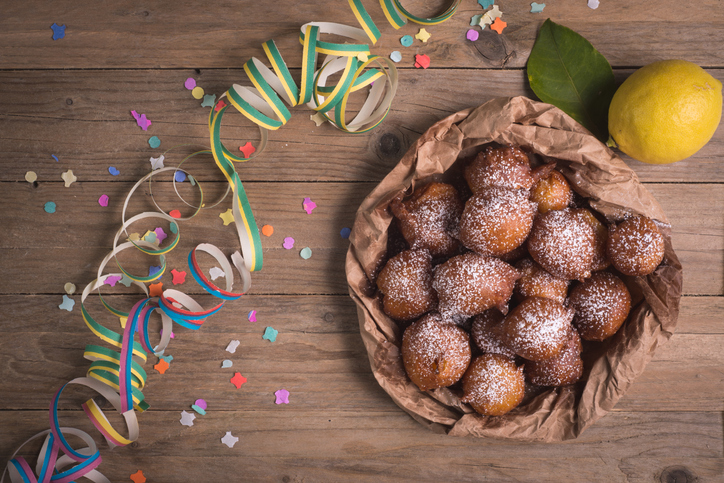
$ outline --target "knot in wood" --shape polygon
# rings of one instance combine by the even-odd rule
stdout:
[[[392,133],[388,132],[380,136],[378,148],[381,154],[385,156],[395,156],[399,154],[402,148],[402,143],[398,136]]]
[[[334,316],[331,312],[327,312],[324,316],[324,320],[327,322],[333,322],[334,318]]]
[[[664,469],[661,474],[660,479],[660,483],[694,483],[699,481],[699,478],[689,469],[683,466],[672,466]]]
[[[73,104],[73,100],[71,98],[67,98],[66,100],[66,104],[68,105],[72,105]]]

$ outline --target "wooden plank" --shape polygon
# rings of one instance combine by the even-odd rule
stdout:
[[[42,15],[37,15],[35,3],[25,2],[9,6],[0,22],[0,66],[5,69],[124,68],[225,68],[241,65],[252,56],[265,58],[259,44],[273,37],[290,67],[300,67],[301,51],[297,37],[302,24],[312,21],[340,22],[355,27],[359,26],[346,2],[308,2],[301,4],[283,1],[270,5],[248,0],[235,4],[233,10],[222,4],[206,6],[202,12],[193,1],[165,1],[143,6],[131,1],[115,2],[112,7],[99,6],[96,2],[63,0],[44,7]],[[401,50],[405,56],[402,65],[412,67],[411,56],[419,51],[429,54],[434,68],[477,67],[524,67],[540,25],[548,17],[575,30],[586,38],[615,66],[643,65],[659,59],[684,58],[705,66],[723,66],[724,62],[720,48],[701,48],[704,40],[710,45],[721,45],[724,18],[718,2],[711,0],[686,5],[686,28],[671,28],[672,23],[680,22],[679,3],[673,0],[645,1],[625,6],[602,3],[594,12],[581,1],[561,0],[547,5],[543,14],[531,14],[528,3],[509,3],[501,7],[508,25],[501,36],[487,29],[475,44],[464,39],[472,15],[484,13],[476,3],[464,4],[452,19],[440,25],[427,27],[432,36],[428,43],[405,49],[399,45],[401,35],[417,33],[419,26],[411,23],[398,31],[389,26],[376,2],[363,2],[383,35],[371,52],[386,56],[393,50]],[[433,15],[441,2],[434,2],[432,9],[419,0],[406,2],[404,6],[421,15]],[[54,22],[67,25],[65,39],[53,41],[49,25]]]
[[[681,467],[702,481],[717,481],[724,467],[720,442],[722,419],[721,413],[660,412],[640,413],[612,413],[600,420],[576,440],[560,444],[532,443],[474,438],[454,438],[427,430],[401,411],[357,413],[333,410],[322,412],[296,408],[292,405],[252,411],[209,411],[189,428],[178,424],[179,411],[151,411],[141,416],[141,438],[131,446],[110,452],[100,443],[104,463],[99,468],[113,481],[124,481],[140,468],[151,481],[204,481],[210,473],[220,480],[233,480],[242,474],[245,481],[379,481],[380,477],[387,481],[528,481],[533,474],[537,481],[580,481],[651,482],[671,467]],[[37,412],[13,411],[0,414],[0,426],[9,429],[0,443],[0,458],[6,459],[17,444],[32,434],[45,428],[47,416]],[[60,415],[65,424],[87,427],[83,412],[67,411]],[[228,430],[240,440],[232,449],[221,444],[220,439]]]
[[[72,169],[80,181],[137,180],[150,170],[149,157],[159,157],[162,151],[185,142],[208,146],[207,108],[202,108],[183,86],[184,79],[193,75],[209,91],[218,95],[243,78],[241,69],[205,71],[201,76],[187,70],[119,71],[0,71],[0,80],[6,87],[0,94],[0,181],[23,181],[28,169],[37,172],[39,184],[59,180],[63,170]],[[248,163],[237,165],[242,180],[307,181],[379,181],[387,174],[413,142],[435,122],[457,111],[479,105],[495,97],[524,95],[535,99],[522,70],[497,71],[465,69],[448,71],[401,71],[399,88],[391,112],[381,126],[367,134],[353,135],[342,133],[329,124],[318,127],[309,119],[310,111],[303,107],[294,108],[291,122],[270,134],[270,142],[264,154]],[[652,166],[622,156],[644,182],[724,182],[724,171],[719,168],[724,150],[724,128],[720,127],[707,145],[688,160],[664,166]],[[259,137],[258,129],[239,114],[226,115],[222,136],[231,150],[250,140],[255,144]],[[197,179],[219,179],[218,171],[210,158],[199,158],[186,164]],[[145,114],[154,122],[147,132],[141,131],[129,113],[132,109]],[[166,160],[166,165],[177,165],[192,148],[173,150]],[[151,135],[156,135],[163,141],[160,149],[152,150],[146,142]],[[121,170],[117,178],[111,178],[108,172],[109,165]],[[616,73],[620,82],[632,72],[628,69]],[[712,75],[724,81],[724,70],[711,70]],[[60,161],[56,163],[51,154],[58,156]]]

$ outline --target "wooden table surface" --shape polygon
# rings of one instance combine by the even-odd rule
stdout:
[[[79,407],[90,393],[70,389],[61,404],[61,425],[85,429],[99,441],[103,462],[100,469],[112,481],[124,481],[141,469],[149,482],[236,481],[511,481],[694,482],[724,481],[724,351],[724,128],[692,158],[667,166],[650,166],[622,156],[662,205],[672,224],[674,247],[684,266],[684,293],[677,330],[614,409],[576,440],[555,444],[453,437],[428,431],[398,407],[374,380],[359,332],[357,313],[346,286],[344,259],[348,244],[339,231],[350,226],[361,201],[430,125],[452,113],[500,96],[533,95],[524,68],[540,25],[547,17],[582,34],[608,59],[619,82],[637,68],[659,59],[680,58],[693,61],[724,81],[724,8],[720,1],[683,2],[670,0],[627,2],[603,0],[595,11],[582,0],[549,0],[542,13],[530,13],[530,2],[498,1],[507,27],[501,35],[486,29],[475,43],[465,40],[471,16],[484,12],[475,0],[463,0],[453,19],[429,28],[430,41],[402,48],[399,39],[420,29],[411,23],[396,32],[385,20],[377,1],[364,2],[383,35],[371,52],[384,56],[400,50],[399,88],[388,118],[376,129],[364,135],[344,134],[328,124],[317,127],[304,107],[293,108],[291,122],[271,135],[266,152],[238,168],[259,225],[273,225],[274,235],[263,238],[264,269],[253,274],[252,290],[240,299],[229,303],[197,332],[177,327],[168,352],[175,357],[164,375],[153,369],[156,357],[144,365],[150,376],[144,393],[152,408],[139,416],[141,432],[137,443],[111,451]],[[0,409],[0,466],[30,436],[48,428],[47,408],[55,391],[65,382],[85,374],[84,346],[99,342],[81,320],[79,291],[92,280],[120,225],[123,198],[137,180],[150,171],[149,158],[183,142],[208,145],[207,112],[183,85],[190,76],[208,93],[219,95],[234,83],[250,84],[240,66],[252,56],[265,60],[260,44],[273,37],[297,80],[302,60],[297,31],[304,22],[327,21],[358,26],[347,2],[238,1],[234,2],[57,0],[5,2],[0,18]],[[182,241],[168,257],[168,267],[184,270],[187,250],[201,242],[215,243],[228,255],[238,247],[233,226],[224,226],[218,215],[231,206],[228,200],[181,225]],[[185,164],[213,200],[225,185],[211,158],[197,157]],[[258,142],[259,131],[237,114],[227,116],[222,133],[229,147]],[[209,408],[190,428],[179,424],[180,415],[201,397]],[[162,207],[177,208],[169,177],[155,185]],[[126,288],[106,297],[126,311],[139,295]],[[132,199],[130,214],[153,208],[145,186]],[[88,309],[110,327],[121,328],[91,295]],[[67,281],[77,286],[72,312],[59,308]],[[189,280],[179,287],[209,304],[198,285]],[[145,114],[153,123],[144,133],[129,111]],[[414,54],[428,54],[430,69],[414,69]],[[130,267],[150,264],[155,258],[124,257]],[[65,38],[53,41],[51,24],[66,25]],[[227,430],[240,439],[232,449],[220,443]],[[275,390],[289,390],[289,404],[275,404]],[[239,390],[228,381],[235,371],[248,379]],[[166,166],[180,163],[181,147],[167,155]],[[66,188],[60,175],[71,169],[78,180]],[[275,342],[261,338],[267,325],[279,331]],[[301,206],[307,196],[318,206],[309,216]],[[241,341],[235,355],[224,350],[232,338]],[[285,236],[297,240],[293,250],[282,248]],[[161,148],[149,148],[149,137],[160,137]],[[35,184],[24,181],[27,171],[38,173]],[[43,211],[47,201],[57,203],[55,214]],[[24,454],[31,458],[40,445],[32,443]],[[299,257],[304,246],[312,249],[310,260]],[[110,198],[107,208],[97,202],[103,193]],[[233,360],[233,368],[221,369],[223,359]],[[172,287],[170,273],[160,280]],[[256,309],[256,323],[246,319]]]

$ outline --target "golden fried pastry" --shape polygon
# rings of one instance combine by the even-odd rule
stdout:
[[[469,403],[475,411],[483,415],[498,416],[505,414],[520,404],[523,398],[525,390],[525,378],[522,367],[517,367],[513,359],[499,354],[483,354],[473,360],[462,379],[463,393],[462,402]]]
[[[477,194],[486,188],[495,187],[510,189],[520,189],[529,190],[534,183],[528,157],[520,148],[510,145],[498,147],[488,146],[478,154],[474,161],[465,168],[464,173],[465,178],[473,193]]]
[[[579,216],[575,215],[570,209],[552,211],[538,215],[535,219],[528,241],[528,250],[534,260],[543,268],[554,276],[568,280],[574,279],[583,280],[590,276],[594,252],[594,232],[590,225]]]
[[[450,259],[446,262],[436,267],[433,278],[433,287],[439,297],[439,310],[444,320],[461,323],[466,319],[493,307],[497,307],[502,313],[507,313],[507,305],[512,293],[515,282],[519,276],[519,272],[513,267],[498,259],[469,252]]]
[[[631,296],[625,284],[619,277],[607,272],[594,272],[591,277],[572,289],[568,304],[576,311],[572,322],[584,340],[602,341],[616,333],[626,319],[631,307]]]
[[[511,190],[499,188],[489,188],[480,191],[466,202],[464,211],[460,219],[458,237],[466,247],[483,255],[499,256],[507,253],[522,245],[530,232],[536,211],[535,204],[529,201],[527,192],[520,190]]]
[[[558,170],[552,170],[548,176],[539,180],[532,188],[530,192],[530,199],[537,203],[538,212],[542,214],[554,210],[561,210],[567,208],[573,200],[573,193],[565,177]]]
[[[581,356],[582,347],[580,336],[573,327],[569,326],[567,339],[560,353],[553,358],[540,361],[530,361],[525,364],[525,373],[527,378],[532,384],[540,386],[560,386],[573,384],[579,380],[583,372],[583,362]]]
[[[462,329],[454,324],[442,322],[440,315],[436,313],[430,313],[410,325],[404,332],[401,350],[404,367],[411,381],[424,391],[448,386],[458,381],[463,375],[470,364],[471,354],[468,334]]]
[[[522,245],[515,249],[511,251],[504,254],[498,256],[498,258],[508,263],[512,264],[524,258],[529,256],[526,245],[524,242]]]
[[[432,287],[432,267],[430,253],[426,250],[407,250],[391,258],[382,269],[377,279],[377,286],[383,294],[383,310],[391,318],[404,321],[414,319],[437,307],[437,296]]]
[[[507,315],[502,323],[501,332],[502,341],[518,355],[532,361],[549,359],[559,354],[568,337],[568,328],[574,315],[573,310],[565,307],[554,300],[541,297],[530,297],[524,300]]]
[[[390,208],[394,216],[398,219],[401,232],[412,249],[428,249],[433,258],[451,256],[458,252],[459,242],[451,236],[451,231],[456,228],[464,207],[463,203],[456,189],[451,185],[443,183],[430,183],[414,192],[409,200],[404,201],[400,198],[393,200],[390,204]]]
[[[643,276],[652,273],[662,261],[664,256],[664,239],[656,224],[650,219],[644,216],[635,216],[624,221],[610,231],[607,246],[608,257],[615,268],[625,275],[636,276]]]
[[[504,355],[512,358],[516,354],[502,342],[500,331],[501,324],[505,316],[496,309],[489,309],[484,312],[474,317],[470,333],[472,339],[479,349],[485,353],[491,353]]]
[[[521,276],[516,282],[514,293],[515,299],[520,300],[533,296],[538,296],[552,299],[562,304],[565,302],[569,281],[553,276],[537,264],[528,258],[518,261],[515,266],[520,271]]]
[[[594,233],[594,253],[591,270],[598,271],[607,268],[610,264],[606,251],[606,247],[608,238],[608,230],[590,210],[583,208],[571,210],[577,215],[581,216],[591,227]]]

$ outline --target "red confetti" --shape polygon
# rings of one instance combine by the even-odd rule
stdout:
[[[179,210],[176,209],[169,212],[169,216],[170,216],[173,218],[177,219],[181,218],[181,214]]]
[[[219,100],[215,106],[214,110],[217,112],[219,111],[227,105],[223,100]]]
[[[240,147],[239,150],[243,153],[245,158],[249,158],[256,150],[256,148],[250,143],[252,142],[247,142],[245,145]]]
[[[175,269],[172,269],[171,271],[173,278],[172,283],[175,285],[181,284],[185,282],[186,272],[184,271],[180,271],[180,272]]]
[[[247,380],[245,377],[240,374],[241,373],[236,372],[232,378],[230,380],[231,383],[235,385],[238,390]]]
[[[417,54],[415,57],[416,62],[415,63],[415,67],[418,68],[422,68],[427,69],[430,65],[430,57],[424,54]]]

